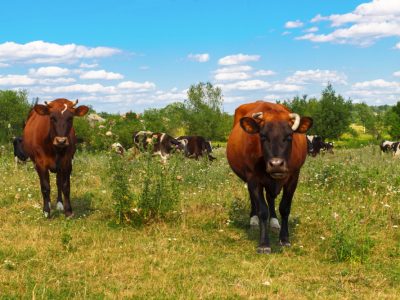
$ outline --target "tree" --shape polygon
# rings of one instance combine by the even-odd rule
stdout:
[[[23,124],[27,117],[30,107],[27,98],[27,92],[24,90],[15,91],[11,90],[0,90],[0,142],[3,143],[8,142],[14,136],[18,136],[22,134]]]
[[[387,126],[388,132],[392,138],[396,139],[400,139],[400,102],[397,102],[397,104],[388,110],[385,114],[385,125]]]
[[[351,114],[352,104],[350,100],[346,101],[344,99],[341,95],[337,95],[333,88],[331,84],[327,84],[329,85],[322,91],[322,98],[320,99],[318,107],[314,115],[312,115],[314,122],[313,131],[318,134],[325,138],[332,139],[337,139],[344,133],[348,130],[351,122]]]
[[[364,103],[356,103],[358,104],[353,104],[353,123],[361,124],[365,128],[365,132],[371,133],[372,134],[377,137],[379,135],[378,132],[377,125],[378,127],[377,120],[377,115],[373,110],[373,109],[366,104]]]
[[[229,132],[230,125],[232,121],[229,118],[222,110],[223,99],[221,90],[219,87],[215,87],[209,82],[205,83],[201,82],[195,85],[191,85],[188,91],[188,98],[184,103],[186,111],[185,114],[185,121],[188,132],[187,133],[191,135],[201,135],[207,138],[217,140],[225,140]]]

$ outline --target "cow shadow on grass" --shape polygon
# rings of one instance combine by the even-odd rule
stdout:
[[[258,243],[260,235],[259,226],[250,226],[250,200],[245,198],[245,200],[236,198],[232,201],[231,206],[229,212],[229,218],[231,221],[232,226],[242,230],[246,235],[248,240],[253,241],[256,247]],[[272,253],[279,253],[283,251],[283,247],[280,245],[279,236],[279,231],[275,231],[270,229],[269,234],[271,245]],[[298,217],[289,217],[289,231],[291,243],[295,240],[296,234],[296,228],[300,221]],[[278,219],[281,224],[280,218],[278,212]]]
[[[93,201],[94,197],[95,197],[93,193],[87,192],[86,193],[79,195],[78,196],[71,199],[71,203],[74,215],[73,217],[74,219],[79,218],[84,218],[92,214],[95,210],[92,206]],[[64,212],[60,212],[55,209],[56,203],[52,203],[52,217],[54,218],[59,217],[64,215]]]

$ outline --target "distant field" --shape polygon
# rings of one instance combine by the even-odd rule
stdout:
[[[224,148],[216,149],[217,160],[213,163],[176,158],[180,189],[178,217],[164,222],[158,221],[139,227],[115,225],[114,201],[110,189],[110,175],[108,169],[109,154],[77,153],[72,178],[72,202],[75,218],[68,220],[56,212],[50,221],[42,217],[42,200],[37,176],[30,163],[15,170],[11,154],[1,155],[0,161],[0,298],[69,299],[136,298],[185,299],[207,298],[350,299],[398,299],[400,282],[400,160],[380,153],[377,146],[369,146],[360,149],[336,150],[334,155],[329,154],[307,159],[294,200],[290,220],[292,248],[282,250],[278,245],[277,235],[273,233],[273,255],[256,255],[258,230],[250,230],[248,226],[249,201],[245,187],[231,172],[225,159]],[[127,160],[131,190],[139,193],[143,179],[143,171],[135,167],[135,160]],[[52,180],[53,208],[56,192],[54,174]]]

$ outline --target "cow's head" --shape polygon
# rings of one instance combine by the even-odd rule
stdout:
[[[269,118],[267,115],[265,119],[263,115],[268,113],[259,112],[252,115],[252,117],[243,117],[240,121],[240,125],[244,131],[250,134],[259,134],[261,145],[266,166],[266,171],[273,179],[284,179],[288,174],[288,161],[290,157],[292,149],[292,141],[293,133],[304,133],[311,127],[313,122],[311,118],[307,117],[301,117],[297,114],[293,113],[287,114],[278,118]]]
[[[68,100],[62,101],[54,101],[49,103],[45,102],[45,105],[36,104],[34,107],[35,112],[43,116],[49,116],[50,122],[50,137],[52,142],[54,146],[61,148],[67,147],[70,143],[69,138],[70,133],[73,126],[73,118],[76,116],[84,116],[88,112],[89,108],[86,106],[81,106],[75,107],[79,100],[72,102]]]

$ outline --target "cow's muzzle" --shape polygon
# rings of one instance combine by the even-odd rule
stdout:
[[[287,177],[288,173],[287,163],[284,159],[275,157],[271,159],[267,162],[267,166],[266,170],[269,175],[274,179],[282,179],[286,177]]]
[[[69,142],[67,137],[60,137],[58,136],[54,138],[53,143],[54,146],[59,147],[61,148],[66,147],[69,145]]]

